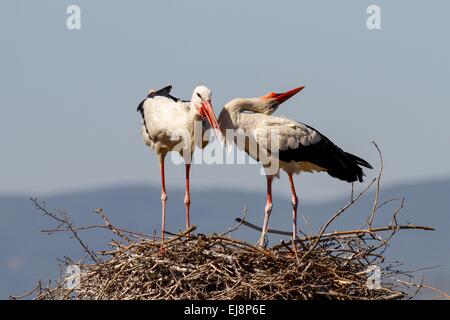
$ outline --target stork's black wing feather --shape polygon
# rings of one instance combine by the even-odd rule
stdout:
[[[165,87],[156,91],[150,92],[147,96],[147,98],[152,98],[156,96],[162,96],[166,97],[170,99],[175,99],[173,100],[178,101],[178,99],[171,96],[170,93],[172,89],[172,87],[173,86],[169,85]]]
[[[170,85],[167,86],[154,92],[151,92],[148,96],[147,94],[147,98],[152,98],[156,96],[162,96],[172,100],[176,102],[182,101],[183,102],[188,102],[187,100],[183,100],[179,98],[177,98],[171,95],[170,93],[172,89],[172,86]]]
[[[333,143],[325,136],[310,126],[302,124],[315,131],[320,135],[321,139],[315,143],[307,145],[300,144],[296,149],[279,150],[279,159],[284,162],[297,161],[303,161],[312,163],[324,169],[331,176],[348,182],[363,181],[364,172],[360,166],[371,168],[373,167],[366,161],[358,157],[344,151]]]
[[[143,108],[144,104],[147,99],[147,98],[143,100],[139,103],[139,104],[137,108],[137,111],[141,113],[142,116],[143,114]]]
[[[176,102],[182,101],[185,102],[185,100],[182,100],[171,95],[170,93],[172,89],[172,87],[173,86],[169,85],[165,87],[156,91],[153,91],[148,94],[146,99],[144,99],[138,106],[137,109],[137,111],[143,113],[143,107],[146,100],[147,99],[149,98],[153,98],[157,96],[160,96],[165,97],[172,100]]]

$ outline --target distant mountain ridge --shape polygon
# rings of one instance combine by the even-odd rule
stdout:
[[[75,258],[82,258],[82,252],[75,242],[66,235],[60,234],[49,236],[39,231],[53,226],[53,222],[39,215],[25,196],[0,197],[0,298],[7,298],[9,294],[19,294],[31,289],[38,279],[53,279],[57,273],[57,258],[68,256]],[[389,256],[393,259],[404,259],[406,269],[435,266],[442,266],[421,272],[426,276],[425,281],[450,292],[450,201],[448,195],[450,180],[445,180],[395,186],[383,188],[381,192],[381,200],[406,196],[406,205],[399,217],[400,221],[436,227],[435,232],[413,231],[400,232],[393,240]],[[101,207],[115,225],[138,232],[151,233],[160,229],[160,201],[159,188],[147,186],[120,186],[93,191],[70,193],[42,198],[48,207],[67,211],[77,225],[97,224],[102,222],[91,210]],[[227,190],[198,190],[192,190],[192,223],[198,226],[197,233],[221,232],[234,225],[234,218],[242,216],[245,206],[248,210],[246,219],[260,226],[263,216],[264,194]],[[301,203],[299,226],[305,233],[311,228],[314,232],[337,210],[347,203],[348,199],[337,200],[311,204]],[[374,198],[370,195],[363,199],[341,218],[331,229],[355,228],[361,225],[368,216]],[[167,225],[170,232],[183,229],[184,217],[183,190],[171,190],[167,208]],[[288,199],[276,196],[274,200],[274,208],[271,218],[271,227],[283,230],[290,230],[291,207]],[[104,248],[104,244],[110,239],[111,235],[101,231],[82,233],[86,240],[95,249]],[[248,228],[243,227],[235,233],[233,237],[255,242],[259,234]],[[375,225],[387,224],[394,204],[389,204],[375,221]]]

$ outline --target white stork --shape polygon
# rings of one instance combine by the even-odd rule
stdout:
[[[202,134],[207,128],[207,124],[201,120],[206,119],[212,128],[219,128],[218,123],[211,104],[211,92],[206,86],[199,86],[194,89],[192,96],[191,101],[183,101],[174,97],[170,93],[172,87],[168,86],[157,91],[151,89],[146,98],[139,105],[137,109],[141,114],[143,122],[141,129],[141,133],[145,144],[156,152],[160,164],[161,186],[162,217],[161,238],[162,244],[164,241],[165,219],[165,213],[167,197],[165,185],[164,160],[168,152],[173,151],[177,151],[185,160],[186,177],[185,182],[185,199],[186,229],[190,227],[189,213],[190,201],[189,183],[190,162],[195,146],[203,147],[208,143],[196,135]],[[200,133],[196,128],[196,124],[200,124],[201,128]]]
[[[326,172],[331,176],[348,182],[361,181],[364,175],[361,167],[372,168],[368,162],[352,154],[345,152],[318,131],[308,125],[285,118],[270,116],[279,105],[303,89],[304,85],[283,93],[270,93],[264,96],[256,98],[237,98],[227,103],[219,115],[219,125],[223,134],[229,129],[237,130],[244,134],[246,144],[237,147],[245,150],[248,155],[260,162],[261,154],[268,154],[269,161],[263,164],[267,181],[267,190],[265,212],[261,236],[258,242],[259,245],[263,245],[268,226],[269,219],[272,209],[272,179],[279,174],[279,168],[283,169],[288,175],[292,197],[293,219],[292,236],[295,240],[297,233],[297,213],[298,201],[292,176],[301,172]],[[275,173],[267,170],[273,163],[275,159],[278,164]],[[275,132],[275,137],[274,141],[269,140]],[[272,150],[274,142],[278,150]],[[235,134],[234,138],[235,142],[239,141]],[[250,146],[255,142],[256,148]]]

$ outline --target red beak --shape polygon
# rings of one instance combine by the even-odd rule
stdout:
[[[202,101],[201,114],[202,116],[207,118],[208,121],[212,128],[217,129],[219,129],[219,125],[216,117],[211,104],[209,101],[204,101],[203,103]]]
[[[283,93],[270,93],[260,98],[267,99],[274,99],[280,104],[284,102],[305,88],[305,86],[302,86],[298,87]]]

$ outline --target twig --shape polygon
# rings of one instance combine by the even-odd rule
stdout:
[[[233,232],[237,230],[238,230],[245,220],[246,216],[248,211],[246,207],[244,207],[244,209],[243,214],[241,219],[238,218],[234,220],[238,222],[238,223],[235,227],[231,228],[227,231],[221,234],[221,236],[225,236],[232,233]]]
[[[377,149],[380,161],[380,169],[377,180],[377,186],[375,194],[374,202],[372,210],[370,215],[367,221],[367,224],[370,228],[372,225],[378,205],[379,198],[380,188],[381,179],[384,167],[384,164],[382,155],[381,151],[378,146],[373,140],[372,143],[375,147]]]
[[[57,216],[57,214],[51,212],[46,209],[45,206],[40,204],[36,198],[30,198],[33,204],[40,212],[58,222],[59,222],[58,229],[62,226],[66,226],[66,228],[71,232],[74,237],[82,247],[85,252],[89,255],[94,262],[99,263],[101,262],[94,252],[89,249],[89,248],[79,236],[72,223],[67,216],[61,218]]]

